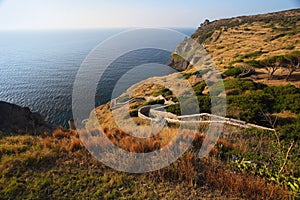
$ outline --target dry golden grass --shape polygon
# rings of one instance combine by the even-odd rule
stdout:
[[[275,56],[288,54],[294,51],[300,50],[300,23],[299,19],[300,13],[300,9],[276,13],[272,13],[261,15],[245,17],[240,17],[229,19],[223,19],[212,22],[199,28],[191,37],[202,44],[212,58],[212,59],[219,68],[221,73],[225,71],[227,67],[236,64],[240,66],[245,65],[246,62],[252,60],[263,60],[263,59]],[[284,85],[288,84],[284,79],[288,73],[281,70],[276,71],[276,78],[273,80],[268,80],[266,70],[262,69],[257,69],[258,74],[256,79],[256,74],[253,78],[255,81],[274,86]],[[296,72],[289,82],[295,86],[300,87],[300,72]],[[186,64],[182,62],[177,62],[174,67],[177,68],[182,69]],[[194,71],[187,68],[186,73],[191,73]]]
[[[294,85],[299,88],[300,88],[300,72],[294,72],[289,81],[285,81],[285,78],[287,74],[287,72],[281,69],[277,70],[274,74],[274,79],[270,80],[268,80],[268,75],[265,69],[256,69],[257,74],[257,78],[254,79],[255,82],[261,83],[265,84],[269,86],[280,86],[289,84]]]
[[[272,183],[267,183],[263,178],[255,177],[249,174],[245,174],[237,173],[233,172],[228,169],[220,162],[214,159],[210,160],[204,161],[203,170],[203,178],[205,182],[213,188],[225,192],[225,191],[231,194],[239,194],[241,198],[252,199],[287,199],[289,196],[289,191],[286,189]]]
[[[297,117],[297,114],[293,113],[290,111],[284,111],[280,113],[276,113],[272,115],[279,118],[287,119],[291,118],[292,119],[297,119],[298,115]]]
[[[191,147],[185,154],[169,167],[147,174],[135,176],[136,181],[141,181],[149,184],[154,184],[164,183],[169,188],[180,183],[180,187],[173,191],[172,198],[178,198],[178,192],[183,192],[187,188],[197,191],[197,194],[189,194],[193,199],[203,195],[203,192],[215,195],[220,199],[225,199],[231,197],[238,199],[280,199],[288,197],[288,192],[285,188],[269,183],[265,180],[246,173],[240,173],[230,170],[224,162],[217,160],[219,149],[215,146],[210,154],[210,158],[199,160],[197,157],[197,151],[201,146],[205,136],[201,132],[197,132]],[[11,148],[12,157],[8,155],[1,158],[0,173],[14,177],[14,173],[21,170],[25,174],[31,173],[29,169],[38,169],[45,173],[49,169],[51,174],[58,169],[68,167],[68,172],[59,172],[59,177],[65,177],[70,171],[88,169],[90,173],[98,173],[99,178],[106,174],[110,174],[115,171],[104,167],[97,161],[90,156],[84,148],[76,132],[67,130],[60,127],[51,134],[45,137],[27,136],[10,137],[0,140],[1,144],[0,147],[6,149]],[[131,152],[137,152],[141,153],[154,151],[171,142],[176,133],[176,128],[165,128],[158,134],[152,138],[142,139],[138,139],[131,136],[119,129],[105,127],[104,131],[107,137],[115,144]],[[218,141],[218,146],[222,145],[222,148],[233,149],[237,149],[240,147],[233,142],[229,139],[221,138]],[[82,140],[89,134],[96,135],[100,132],[92,129],[92,132],[83,131],[80,135]],[[105,145],[98,139],[92,140],[85,145]],[[180,139],[189,139],[192,135],[189,130],[184,130],[185,136]],[[162,198],[166,198],[168,194],[164,191],[161,195]],[[101,183],[96,182],[91,183],[96,186]],[[109,187],[114,190],[113,182]],[[79,171],[75,173],[78,175],[83,171]],[[211,191],[218,191],[217,195]],[[27,181],[31,179],[31,177],[27,177]],[[90,187],[88,182],[85,186]],[[150,192],[148,188],[146,195]]]
[[[55,129],[57,130],[54,130],[52,134],[54,136],[52,137],[59,138],[63,138],[68,137],[68,138],[74,135],[76,135],[75,131],[70,130],[66,130],[66,129],[60,126]]]
[[[300,50],[300,33],[292,34],[288,34],[288,33],[292,31],[273,31],[273,26],[279,29],[285,27],[282,27],[278,24],[274,24],[262,22],[255,22],[251,24],[244,24],[239,26],[235,26],[227,29],[223,29],[222,31],[216,30],[212,37],[215,38],[215,35],[220,35],[217,40],[212,39],[205,42],[204,46],[209,52],[216,64],[221,67],[228,66],[230,62],[237,60],[242,59],[244,55],[257,51],[266,52],[260,56],[256,59],[263,59],[267,57],[284,54],[290,53],[291,51]],[[274,40],[269,39],[283,33],[287,34],[278,38]],[[300,27],[300,22],[298,21],[296,27]]]

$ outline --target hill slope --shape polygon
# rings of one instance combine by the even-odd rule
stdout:
[[[268,57],[281,54],[286,54],[296,50],[300,50],[300,9],[294,9],[296,10],[291,10],[273,13],[250,16],[244,16],[226,19],[217,20],[212,22],[207,21],[201,25],[195,33],[191,37],[201,44],[210,54],[217,65],[221,67],[229,66],[231,62],[243,59],[244,60],[257,59],[259,60]],[[179,66],[173,65],[174,68],[182,68]]]
[[[300,192],[299,147],[300,118],[298,114],[300,110],[300,89],[293,86],[277,87],[270,87],[245,79],[234,79],[230,78],[224,82],[228,99],[228,115],[245,120],[260,123],[268,123],[274,119],[279,122],[275,133],[256,129],[245,130],[228,126],[224,127],[223,133],[207,158],[198,159],[197,155],[207,131],[207,126],[200,127],[193,139],[193,143],[183,156],[166,168],[154,172],[138,175],[118,172],[105,166],[91,155],[86,149],[79,138],[83,133],[65,129],[60,127],[52,133],[44,133],[39,136],[0,134],[0,196],[4,199],[32,198],[47,199],[91,199],[95,198],[106,199],[257,199],[290,199],[299,197]],[[236,59],[262,59],[266,56],[282,54],[299,49],[299,10],[293,10],[278,13],[221,20],[205,24],[198,29],[192,37],[205,46],[219,66],[226,66]],[[199,73],[194,74],[187,70],[180,76],[179,72],[166,77],[152,78],[144,81],[142,86],[133,93],[132,97],[143,96],[146,102],[133,102],[129,104],[130,112],[128,116],[120,115],[123,119],[132,119],[134,124],[139,127],[149,123],[137,116],[138,110],[141,106],[156,104],[161,101],[149,98],[162,96],[166,100],[175,102],[177,96],[161,85],[159,80],[175,85],[170,78],[179,76],[183,79],[188,79],[196,94],[202,111],[210,112],[210,99],[205,82]],[[108,103],[95,109],[98,119],[89,119],[87,124],[98,123],[102,125],[103,131],[112,143],[131,152],[146,153],[171,143],[178,131],[178,124],[169,124],[153,137],[145,139],[133,138],[130,131],[120,130],[114,120],[118,115],[112,115],[110,104]],[[106,145],[100,139],[98,131],[92,130],[92,139],[88,145],[93,148],[99,145]],[[181,111],[175,106],[167,108],[169,112]],[[184,70],[179,62],[173,62],[179,69]],[[190,130],[185,129],[186,137],[191,135]],[[262,40],[267,40],[263,45]],[[116,160],[112,155],[111,159]]]

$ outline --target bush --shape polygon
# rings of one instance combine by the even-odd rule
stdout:
[[[242,59],[238,59],[240,60],[236,60],[229,63],[230,67],[233,67],[231,66],[237,63],[243,63],[245,61]]]
[[[195,92],[195,93],[197,96],[202,95],[203,90],[205,89],[206,85],[205,81],[201,82],[194,86],[193,88]]]
[[[211,98],[208,96],[198,96],[198,100],[199,104],[200,113],[211,113]]]
[[[266,52],[258,51],[254,51],[256,52],[249,53],[244,55],[242,58],[246,59],[253,58],[257,58]]]
[[[186,60],[179,55],[175,53],[174,52],[171,56],[173,60],[174,58],[174,61],[181,61]]]
[[[280,134],[280,139],[283,140],[291,140],[298,141],[300,138],[300,117],[298,117],[297,121],[295,123],[289,124],[284,125],[279,127],[278,129],[281,135]]]
[[[288,86],[269,87],[265,88],[264,91],[267,94],[274,96],[275,100],[273,107],[273,111],[276,112],[280,112],[284,110],[289,110],[293,112],[294,113],[299,113],[300,111],[300,89],[292,85],[286,85]]]
[[[159,99],[157,100],[152,100],[148,102],[147,102],[144,104],[145,106],[148,105],[163,104],[164,104],[165,101],[163,99]]]
[[[181,114],[180,105],[178,104],[173,104],[175,105],[171,105],[166,108],[166,111],[174,114],[180,116]]]
[[[129,115],[132,117],[138,117],[138,110],[134,110],[130,111]]]
[[[254,60],[248,60],[250,61],[246,61],[246,63],[253,67],[258,68],[262,67],[261,66],[260,61]]]
[[[262,84],[256,83],[252,80],[248,79],[242,79],[236,78],[238,79],[224,81],[225,88],[228,89],[237,89],[241,91],[242,92],[244,92],[248,90],[256,90],[261,89],[266,87],[266,86]]]
[[[241,66],[237,67],[232,67],[230,68],[222,74],[222,75],[226,77],[231,77],[229,76],[234,77],[238,77],[238,75],[240,75],[243,71],[243,67]]]
[[[173,94],[172,91],[167,88],[165,88],[159,91],[155,92],[154,91],[154,96],[158,96],[161,95],[165,97],[169,96]]]
[[[248,79],[244,79],[236,78],[237,79],[230,80],[220,81],[211,87],[211,91],[215,92],[214,93],[214,95],[219,95],[223,90],[223,83],[226,91],[232,90],[236,90],[236,94],[242,94],[246,92],[247,91],[249,91],[261,89],[266,87],[267,86],[259,83],[256,83],[252,80]]]
[[[272,111],[272,106],[274,103],[274,99],[271,95],[262,93],[263,92],[260,91],[256,92],[251,92],[250,94],[246,94],[231,96],[227,96],[228,110],[232,117],[240,119],[245,121],[254,123],[262,125],[269,126],[270,124],[266,120],[263,114],[263,112],[267,112],[271,113]]]
[[[181,100],[181,105],[179,104],[171,105],[166,108],[166,111],[177,115],[179,116],[183,114],[183,115],[194,114],[200,114],[195,111],[195,106],[191,104],[191,100],[189,99],[185,99]],[[198,96],[199,110],[200,113],[211,113],[211,100],[209,96]],[[185,107],[184,111],[187,113],[181,113],[181,107],[179,106],[185,106],[184,109]]]

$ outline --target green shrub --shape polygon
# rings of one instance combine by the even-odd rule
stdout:
[[[206,85],[205,81],[201,82],[194,86],[193,88],[195,92],[195,93],[197,96],[202,95],[203,90],[205,89]]]
[[[256,51],[254,52],[243,55],[245,56],[241,57],[247,59],[252,58],[257,58],[266,52],[258,51]]]
[[[206,68],[208,69],[199,70],[192,73],[182,73],[182,76],[186,79],[187,79],[194,75],[202,76],[206,74],[207,73],[213,69],[209,68]]]
[[[240,60],[235,60],[229,63],[231,69],[232,65],[233,65],[237,63],[243,63],[245,61],[242,59],[238,59]]]
[[[181,99],[181,104],[170,105],[170,106],[165,109],[167,110],[165,111],[170,112],[179,116],[182,115],[196,114],[203,113],[211,113],[211,100],[209,96],[197,96],[199,107],[199,112],[195,112],[198,110],[196,109],[197,105],[192,104],[194,103],[194,99],[189,98],[183,99]],[[182,105],[184,110],[181,110],[181,107]],[[184,113],[180,112],[182,111],[186,112]]]
[[[253,67],[258,68],[262,67],[261,66],[260,61],[254,60],[248,60],[250,61],[246,61],[246,63]]]
[[[163,99],[160,99],[156,100],[151,100],[143,104],[146,106],[147,105],[163,104],[164,104],[165,101]]]
[[[268,87],[264,88],[264,92],[271,95],[275,98],[275,102],[273,106],[273,111],[276,112],[280,112],[285,110],[289,110],[293,112],[294,113],[299,113],[300,111],[300,89],[292,85],[286,85],[288,86]]]
[[[193,74],[189,73],[190,74],[184,73],[182,75],[185,79],[189,79]]]
[[[227,101],[228,105],[227,109],[229,113],[232,113],[231,117],[236,118],[238,118],[245,121],[262,125],[268,126],[270,125],[268,121],[267,122],[265,118],[263,112],[267,112],[271,113],[272,111],[272,106],[274,103],[274,99],[271,95],[267,94],[265,94],[261,91],[252,91],[251,93],[231,96],[227,96]]]
[[[172,91],[167,88],[165,88],[159,91],[155,92],[154,91],[154,96],[158,96],[161,95],[165,97],[173,94]]]
[[[198,96],[198,100],[199,104],[200,113],[211,113],[211,98],[208,96]]]
[[[173,104],[175,105],[170,105],[170,106],[166,108],[166,111],[174,114],[180,116],[181,114],[180,105],[178,104]]]
[[[241,66],[237,67],[232,67],[230,68],[222,74],[222,75],[226,77],[231,77],[229,76],[233,77],[236,77],[242,73],[243,71],[243,67]]]
[[[247,91],[262,89],[262,88],[266,87],[266,86],[262,84],[256,83],[252,80],[248,79],[244,79],[236,78],[237,79],[221,81],[218,82],[210,88],[213,93],[213,95],[219,95],[223,90],[223,83],[226,91],[232,90],[236,90],[236,94],[241,94],[246,92]]]
[[[130,111],[129,115],[132,117],[138,117],[138,110],[134,110]]]
[[[174,59],[174,61],[181,61],[186,60],[179,55],[175,53],[171,55],[172,59]]]
[[[300,138],[300,118],[298,117],[297,121],[291,124],[287,124],[279,127],[278,129],[280,133],[280,139],[283,140],[291,140],[298,141]]]

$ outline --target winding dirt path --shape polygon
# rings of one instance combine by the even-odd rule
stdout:
[[[236,126],[242,128],[254,128],[271,131],[275,131],[274,129],[245,122],[245,121],[215,115],[207,113],[203,113],[190,115],[178,116],[169,112],[161,111],[161,109],[165,109],[171,105],[157,105],[155,106],[151,105],[141,107],[138,111],[138,117],[152,121],[158,122],[164,120],[170,123],[175,123],[190,124],[201,123],[205,124],[216,123],[223,123],[229,125]],[[145,101],[145,97],[135,97],[125,102],[118,103],[118,98],[112,100],[110,109],[113,110],[117,109],[129,103]]]

